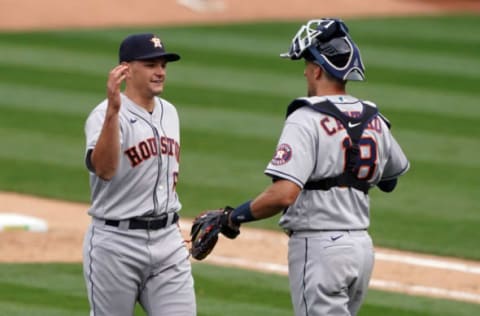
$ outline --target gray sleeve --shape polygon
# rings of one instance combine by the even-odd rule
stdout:
[[[85,124],[86,148],[86,153],[90,149],[94,148],[101,132],[105,118],[105,112],[100,110],[96,110],[91,113],[87,119]]]
[[[102,109],[96,109],[91,112],[86,121],[84,128],[86,140],[85,156],[85,160],[87,168],[88,169],[93,172],[93,167],[90,162],[90,156],[97,142],[99,137],[102,130],[105,119],[106,111]],[[119,117],[120,121],[120,142],[122,145],[122,135],[121,120]]]
[[[410,164],[408,160],[400,146],[393,136],[391,136],[391,147],[390,154],[383,173],[381,181],[394,179],[404,174],[409,170]]]
[[[265,174],[272,177],[285,179],[293,182],[302,188],[310,176],[315,165],[316,158],[316,146],[315,138],[311,131],[303,124],[296,123],[295,121],[291,122],[287,121],[284,127],[276,149],[275,154],[265,170]]]
[[[91,162],[91,155],[98,139],[102,128],[105,114],[103,111],[96,110],[91,112],[87,119],[85,123],[84,129],[86,138],[85,160],[85,164],[88,170],[93,173],[95,172],[94,168]]]

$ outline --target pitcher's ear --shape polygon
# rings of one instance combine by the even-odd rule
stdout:
[[[125,71],[126,77],[130,77],[130,70],[131,64],[128,62],[121,62],[120,64],[128,67],[127,68]]]

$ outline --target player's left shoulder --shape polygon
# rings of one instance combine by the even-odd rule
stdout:
[[[316,111],[309,106],[303,106],[299,108],[298,108],[287,117],[285,123],[288,124],[292,124],[304,126],[316,126],[319,119],[319,116],[324,115],[321,113]]]

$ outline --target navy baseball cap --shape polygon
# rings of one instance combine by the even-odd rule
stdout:
[[[144,33],[142,34],[134,34],[127,37],[121,43],[119,50],[119,62],[127,62],[135,60],[145,60],[159,58],[163,58],[169,62],[180,60],[179,54],[166,52],[165,47],[159,37],[151,33]]]

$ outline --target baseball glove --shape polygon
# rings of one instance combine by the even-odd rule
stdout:
[[[227,238],[233,239],[237,237],[240,232],[239,230],[239,226],[232,227],[228,222],[230,214],[234,209],[228,206],[223,209],[208,211],[202,213],[194,219],[190,233],[192,245],[190,251],[193,257],[198,260],[202,260],[208,256],[218,241],[218,234],[220,233],[224,234]]]

